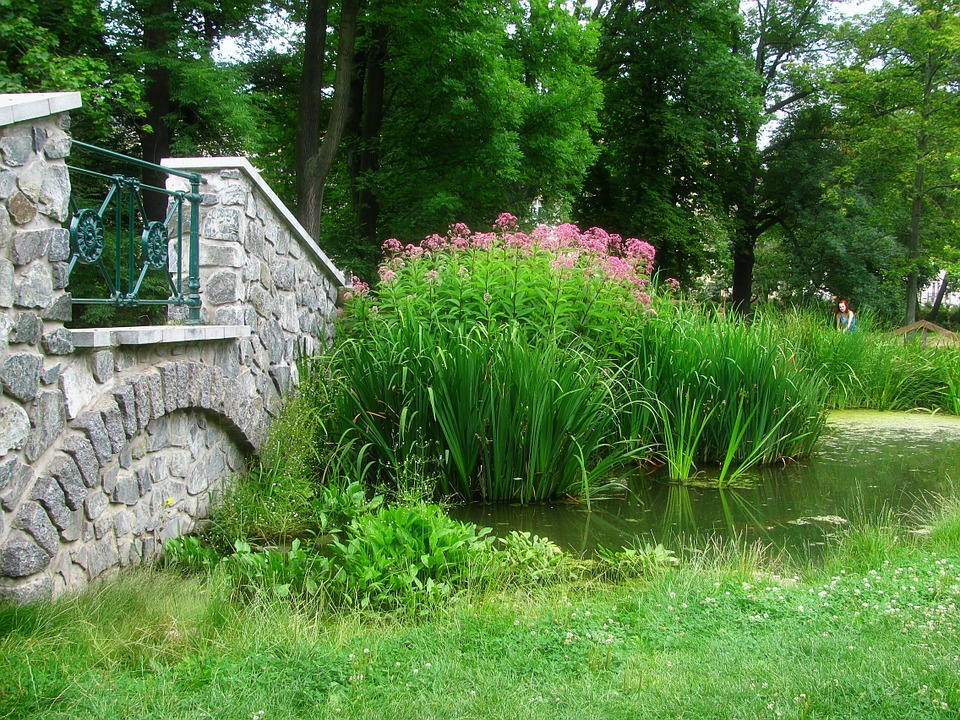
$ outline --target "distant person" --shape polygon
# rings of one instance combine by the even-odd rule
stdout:
[[[836,319],[836,328],[842,332],[852,332],[856,330],[856,325],[855,314],[849,304],[846,300],[842,299],[838,301]]]

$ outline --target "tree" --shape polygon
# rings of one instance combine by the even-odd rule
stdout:
[[[816,69],[826,29],[821,20],[826,0],[758,0],[742,14],[738,3],[724,0],[687,0],[680,3],[613,1],[604,15],[604,62],[601,66],[608,102],[608,113],[617,113],[605,128],[604,145],[607,159],[595,170],[593,187],[589,189],[615,220],[604,224],[632,234],[635,226],[664,250],[659,262],[663,271],[690,276],[703,269],[705,239],[718,239],[729,248],[732,270],[732,299],[739,312],[749,313],[757,240],[784,220],[784,209],[768,188],[765,176],[778,148],[763,144],[763,129],[799,110],[815,91]],[[599,204],[588,197],[582,206],[586,215]],[[630,211],[632,218],[614,218]]]
[[[732,231],[724,201],[722,183],[728,181],[737,143],[736,133],[746,118],[758,117],[756,80],[744,58],[731,52],[731,46],[742,31],[742,19],[734,2],[689,0],[684,2],[615,2],[604,17],[598,71],[604,85],[605,106],[600,133],[602,156],[591,172],[576,212],[582,222],[649,239],[658,249],[658,266],[663,273],[688,281],[705,271],[710,250],[704,241],[711,236],[721,245]]]
[[[850,65],[837,73],[833,88],[838,102],[842,105],[846,126],[841,139],[851,161],[837,184],[848,193],[869,190],[875,199],[874,222],[903,245],[903,260],[896,269],[905,282],[904,324],[915,322],[921,278],[934,275],[930,260],[936,255],[949,260],[951,246],[956,247],[960,175],[960,2],[954,0],[904,0],[897,5],[884,5],[864,27],[849,27],[853,52]]]
[[[321,186],[314,183],[298,203],[306,207],[324,194],[323,214],[307,211],[319,219],[323,242],[354,268],[370,272],[379,260],[381,242],[392,235],[413,241],[458,221],[484,225],[504,210],[529,219],[534,201],[562,213],[579,190],[581,178],[595,153],[589,130],[595,122],[600,96],[591,66],[595,37],[559,0],[508,3],[495,6],[473,0],[452,5],[435,0],[384,3],[372,0],[360,7],[353,47],[351,80],[348,93],[343,82],[335,82],[334,101],[340,96],[349,110],[339,145],[328,129],[321,140],[342,148]],[[332,129],[333,112],[325,117]],[[314,132],[302,123],[302,132]]]

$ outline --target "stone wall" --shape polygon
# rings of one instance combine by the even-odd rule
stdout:
[[[68,288],[69,232],[62,227],[68,219],[70,135],[68,111],[80,105],[77,94],[17,97],[12,118],[0,96],[0,408],[0,597],[31,601],[81,587],[111,568],[136,564],[157,556],[165,539],[190,531],[208,512],[218,492],[260,446],[285,394],[296,381],[295,359],[298,346],[311,352],[331,339],[335,302],[344,279],[245,160],[169,162],[201,165],[206,180],[201,221],[201,288],[203,325],[77,330],[63,327],[72,314]]]

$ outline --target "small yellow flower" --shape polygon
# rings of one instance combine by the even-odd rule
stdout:
[[[173,506],[176,500],[172,497],[168,497],[165,502],[166,506],[169,507]]]

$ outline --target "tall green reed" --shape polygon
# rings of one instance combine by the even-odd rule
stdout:
[[[807,375],[790,354],[784,352],[775,325],[747,326],[717,314],[694,311],[650,320],[633,336],[630,348],[637,360],[630,366],[639,377],[632,387],[645,397],[655,396],[659,414],[658,440],[665,452],[672,479],[686,479],[694,467],[708,464],[721,466],[721,481],[756,465],[809,454],[823,429],[824,419],[821,409],[825,390],[821,381]]]
[[[391,325],[382,335],[367,338],[365,342],[345,341],[334,354],[340,389],[333,401],[327,427],[339,437],[344,454],[362,449],[378,463],[381,483],[395,483],[397,469],[410,457],[418,457],[436,478],[438,494],[462,499],[535,501],[599,490],[636,449],[618,441],[612,382],[582,352],[550,342],[530,343],[516,333],[490,336],[481,330],[454,338],[438,338],[410,322]]]

